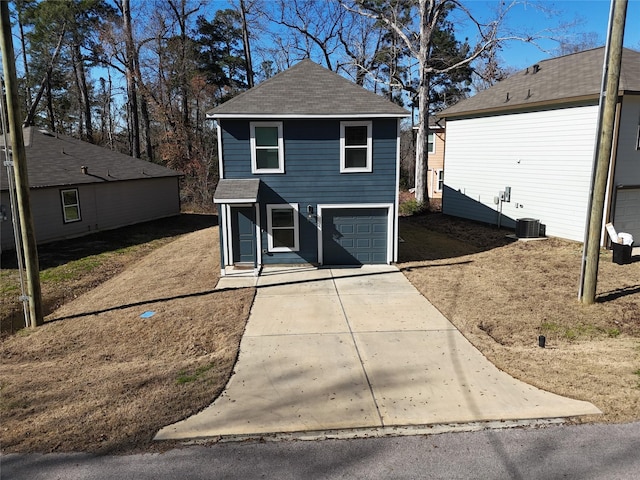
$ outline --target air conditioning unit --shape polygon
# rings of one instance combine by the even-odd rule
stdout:
[[[535,238],[539,237],[540,233],[540,223],[539,219],[528,218],[516,219],[516,224],[515,233],[518,238]]]

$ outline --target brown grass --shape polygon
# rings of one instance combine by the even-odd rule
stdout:
[[[67,303],[49,316],[45,327],[5,337],[0,345],[0,443],[4,452],[59,451],[127,452],[160,448],[150,440],[158,429],[203,409],[221,392],[232,371],[255,290],[213,291],[219,275],[218,228],[210,228],[180,237],[140,239],[107,261],[107,275],[101,267],[78,273],[71,279],[49,280],[49,291],[64,290]],[[640,261],[623,267],[611,263],[611,253],[603,250],[599,272],[598,303],[588,308],[576,301],[581,245],[555,239],[524,243],[507,240],[505,231],[433,214],[400,219],[401,237],[401,268],[414,285],[430,300],[498,367],[525,381],[553,392],[593,402],[606,414],[585,419],[589,421],[622,422],[640,419]],[[547,349],[537,347],[537,336],[547,335]],[[88,292],[81,296],[73,291],[73,284]],[[139,318],[144,311],[156,312],[150,319]],[[76,260],[92,257],[83,252]],[[71,261],[56,268],[67,268]],[[101,281],[101,288],[90,288]]]
[[[0,348],[2,360],[0,418],[0,440],[4,452],[84,450],[106,453],[149,448],[154,434],[161,427],[186,417],[207,406],[220,392],[231,374],[255,289],[213,291],[219,276],[217,228],[209,228],[185,236],[151,253],[119,275],[54,312],[43,327],[6,338]],[[147,319],[139,318],[144,311],[154,311],[155,315]]]
[[[611,263],[611,252],[602,250],[598,278],[598,302],[592,306],[584,306],[577,299],[582,244],[556,239],[527,242],[513,242],[505,238],[507,231],[447,218],[441,215],[427,215],[401,220],[401,268],[413,284],[438,308],[496,365],[514,376],[539,387],[559,394],[590,401],[603,410],[604,415],[586,420],[610,422],[640,420],[640,262],[622,266]],[[546,335],[547,348],[538,348],[538,335]]]

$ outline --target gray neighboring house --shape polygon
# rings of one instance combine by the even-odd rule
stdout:
[[[32,211],[36,236],[38,244],[75,237],[180,214],[179,181],[181,174],[168,168],[122,154],[70,137],[39,130],[35,127],[26,127],[24,131]],[[15,249],[7,172],[3,164],[0,173],[0,251]],[[5,142],[0,136],[0,146]]]
[[[579,241],[583,240],[586,220],[598,118],[598,103],[604,55],[604,47],[542,61],[515,74],[492,87],[441,112],[439,116],[446,118],[446,140],[443,213],[513,227],[517,218],[537,218],[545,225],[547,235]],[[613,147],[605,207],[605,222],[613,222],[617,230],[630,233],[640,242],[640,52],[624,48],[614,131]],[[511,188],[510,202],[496,201],[507,186]],[[608,238],[603,230],[603,242]]]

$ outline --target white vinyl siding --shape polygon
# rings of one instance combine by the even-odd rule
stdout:
[[[451,120],[447,121],[447,146],[445,156],[446,173],[443,209],[444,213],[496,223],[497,215],[494,199],[507,186],[511,187],[511,202],[503,204],[502,225],[512,226],[517,218],[536,218],[547,227],[547,235],[582,241],[587,206],[596,129],[597,105],[472,119]]]

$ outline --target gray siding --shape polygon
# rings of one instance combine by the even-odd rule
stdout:
[[[106,230],[160,218],[176,215],[180,213],[178,177],[166,177],[152,179],[61,187],[32,189],[31,194],[32,212],[37,241],[39,244],[88,234],[101,230]],[[64,224],[60,190],[77,188],[80,202],[81,221]],[[7,222],[2,222],[2,249],[14,249],[10,212]],[[8,194],[2,192],[2,205]]]
[[[395,203],[396,191],[396,157],[397,119],[372,119],[373,155],[371,173],[340,173],[340,120],[297,120],[283,120],[285,174],[251,174],[250,132],[248,120],[221,120],[224,166],[224,178],[260,178],[263,182],[259,196],[263,234],[262,244],[266,246],[266,204],[287,203],[298,203],[300,211],[300,251],[293,253],[274,253],[263,256],[264,263],[317,262],[317,229],[315,219],[307,219],[307,206],[311,205],[316,212],[318,203],[329,204]]]

